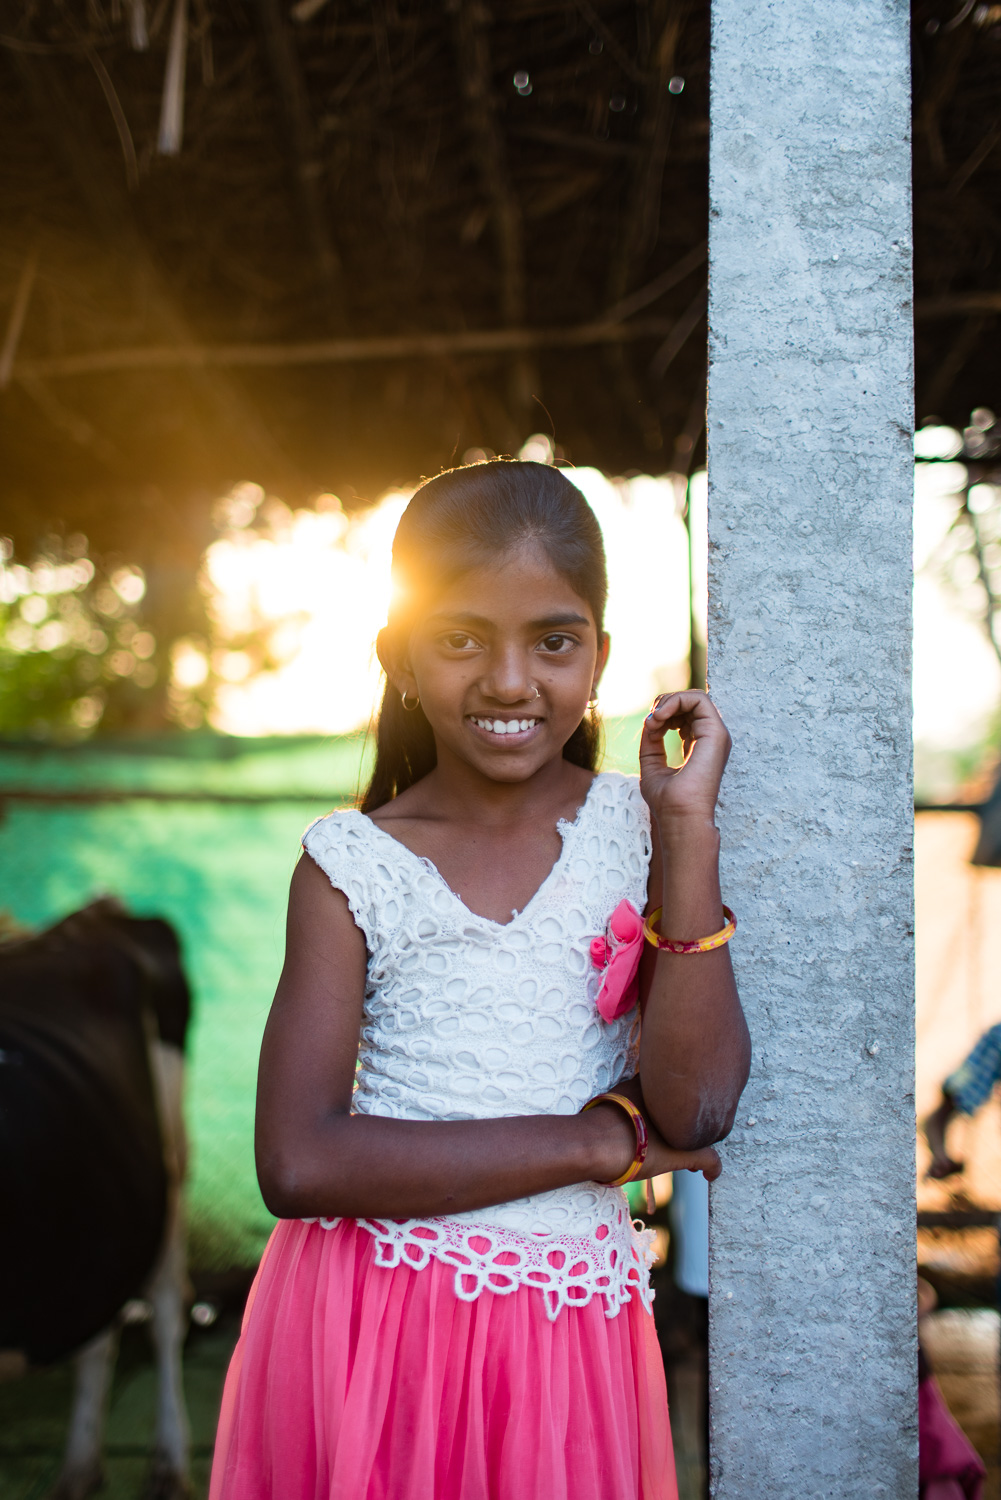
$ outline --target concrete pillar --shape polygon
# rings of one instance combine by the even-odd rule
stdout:
[[[725,1500],[868,1500],[917,1496],[910,699],[912,432],[908,3],[898,0],[712,0],[709,454],[710,609],[709,684],[736,742],[722,805],[724,898],[739,914],[733,953],[755,1043],[755,1066],[712,1198],[711,1385],[713,1494]]]

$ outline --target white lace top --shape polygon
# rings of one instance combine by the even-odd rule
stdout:
[[[471,912],[434,867],[356,810],[331,813],[308,828],[302,845],[346,898],[369,952],[354,1111],[417,1120],[457,1120],[546,1113],[571,1114],[637,1067],[639,1021],[636,1008],[609,1024],[595,1010],[602,975],[591,965],[590,945],[624,897],[644,910],[650,853],[650,819],[635,778],[610,772],[597,774],[575,821],[558,824],[564,847],[551,872],[525,908],[504,925]],[[455,1268],[455,1294],[470,1301],[485,1289],[502,1295],[526,1284],[543,1292],[549,1316],[602,1295],[610,1318],[635,1290],[648,1308],[652,1234],[633,1225],[622,1189],[585,1182],[484,1209],[423,1220],[359,1219],[376,1240],[378,1264],[422,1268],[432,1257]]]

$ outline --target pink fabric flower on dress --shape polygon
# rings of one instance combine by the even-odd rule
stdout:
[[[622,1016],[636,1004],[638,999],[638,972],[643,942],[643,918],[628,899],[623,899],[610,917],[605,936],[593,938],[590,945],[591,962],[597,970],[604,969],[604,978],[597,999],[597,1008],[604,1021],[611,1022]]]

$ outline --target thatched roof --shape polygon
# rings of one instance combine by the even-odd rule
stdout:
[[[3,524],[26,550],[55,523],[141,561],[153,549],[190,564],[209,535],[208,501],[238,478],[253,478],[294,501],[328,488],[350,501],[437,468],[474,447],[508,452],[534,430],[551,428],[569,458],[619,471],[687,466],[701,442],[708,128],[708,3],[700,0],[471,0],[3,0],[0,166],[0,424]],[[971,405],[1001,403],[994,343],[1000,302],[1001,6],[920,0],[915,17],[918,357],[918,411],[962,424]]]

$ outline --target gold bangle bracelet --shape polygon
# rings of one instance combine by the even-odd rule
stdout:
[[[656,931],[655,925],[662,913],[661,906],[652,912],[644,924],[644,935],[647,941],[660,950],[682,955],[706,953],[723,946],[730,941],[736,930],[736,916],[727,906],[723,907],[724,926],[717,932],[707,937],[695,940],[681,941],[665,938]]]
[[[650,1133],[647,1129],[644,1113],[622,1094],[617,1094],[613,1091],[608,1094],[598,1094],[583,1107],[581,1115],[587,1110],[593,1110],[596,1104],[616,1104],[628,1115],[636,1134],[636,1155],[626,1168],[620,1178],[613,1178],[605,1187],[620,1188],[630,1182],[635,1182],[642,1170],[650,1147]],[[653,1213],[657,1206],[649,1178],[644,1184],[648,1215]]]

